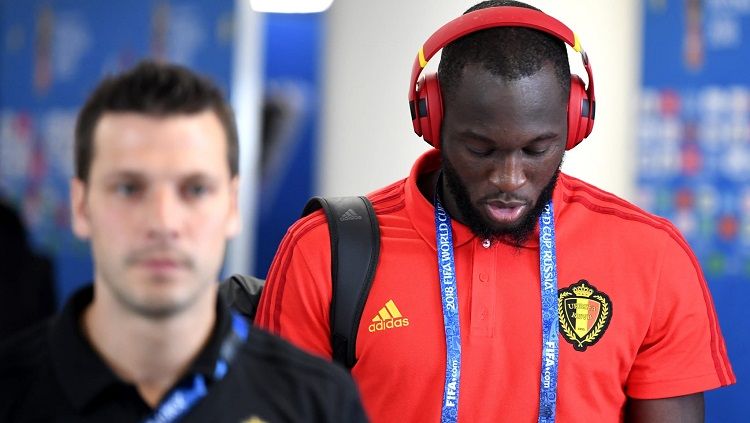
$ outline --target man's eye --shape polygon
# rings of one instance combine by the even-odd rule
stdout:
[[[480,148],[467,146],[468,147],[466,147],[470,154],[471,154],[478,157],[484,157],[488,156],[493,153],[491,149],[484,148]]]
[[[522,151],[528,155],[532,156],[536,156],[543,155],[547,150],[547,148],[526,148]]]
[[[184,192],[185,195],[190,198],[195,198],[203,196],[209,192],[208,187],[204,184],[190,184],[185,187]]]
[[[125,197],[131,197],[135,196],[141,192],[141,188],[138,184],[130,182],[124,182],[116,184],[115,188],[115,192],[119,195]]]

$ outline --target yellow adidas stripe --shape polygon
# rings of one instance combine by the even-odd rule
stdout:
[[[385,307],[384,307],[379,310],[379,315],[382,320],[391,320],[392,318],[388,312]]]
[[[393,317],[394,318],[400,318],[403,316],[402,315],[392,299],[385,304],[385,306]]]
[[[403,317],[400,311],[393,300],[391,299],[381,308],[376,316],[372,318],[371,322],[378,322],[382,321],[395,319]]]

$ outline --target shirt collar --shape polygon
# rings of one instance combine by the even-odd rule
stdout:
[[[436,149],[430,149],[420,156],[414,164],[407,179],[405,188],[406,198],[406,208],[413,223],[418,233],[436,251],[436,243],[434,213],[434,207],[431,201],[425,198],[418,186],[417,182],[420,176],[431,172],[440,169],[441,165],[440,151]],[[468,227],[452,218],[453,239],[455,248],[476,238],[474,234]],[[559,179],[552,195],[555,206],[554,215],[557,220],[562,202],[562,196]],[[539,247],[539,225],[537,224],[533,233],[522,247],[535,249]],[[565,179],[565,175],[561,173],[560,179]]]
[[[79,411],[83,409],[103,393],[111,388],[118,386],[127,386],[107,365],[94,349],[83,332],[81,325],[82,312],[90,305],[93,298],[93,287],[89,285],[75,292],[53,322],[50,337],[53,365],[59,381],[72,406]],[[217,298],[217,320],[208,343],[201,351],[185,375],[201,373],[210,381],[219,355],[222,341],[231,330],[231,315],[221,296]]]

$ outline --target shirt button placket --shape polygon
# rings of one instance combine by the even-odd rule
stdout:
[[[493,314],[493,301],[492,288],[489,283],[494,254],[492,247],[492,243],[490,239],[477,239],[475,246],[473,261],[473,275],[471,310],[471,332],[473,336],[485,337],[492,336]]]

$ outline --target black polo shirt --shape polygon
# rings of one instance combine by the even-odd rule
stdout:
[[[208,344],[200,353],[186,374],[190,379],[196,372],[204,375],[208,385],[208,394],[197,402],[181,422],[358,422],[367,420],[360,403],[357,390],[351,378],[342,368],[307,354],[276,337],[257,328],[250,328],[247,342],[241,344],[224,377],[214,382],[212,377],[222,342],[232,329],[230,312],[221,298],[217,301],[217,322]],[[111,371],[85,338],[80,325],[81,313],[92,301],[93,289],[89,286],[79,291],[71,298],[58,316],[2,343],[0,347],[0,422],[138,422],[149,416],[153,410],[143,401],[134,386],[121,380]]]

